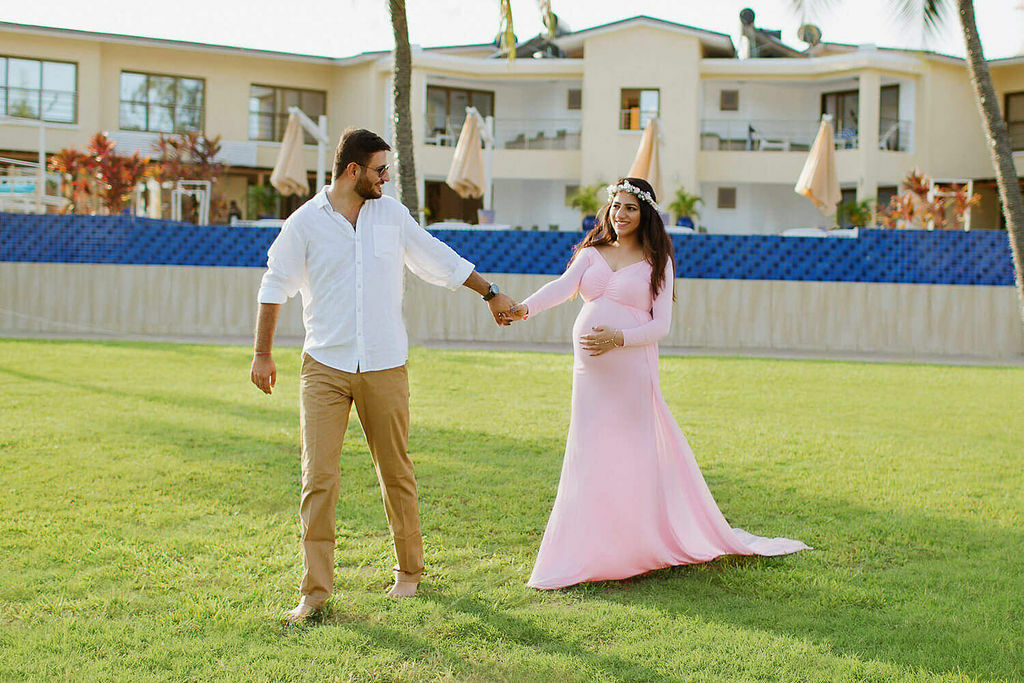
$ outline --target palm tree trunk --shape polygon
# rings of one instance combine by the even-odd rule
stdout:
[[[1024,246],[1024,201],[1014,163],[1007,126],[1002,116],[988,66],[983,54],[982,47],[977,30],[972,0],[957,0],[959,14],[966,45],[968,69],[983,121],[996,175],[996,179],[1007,227],[1014,265],[1017,291],[1021,305],[1022,320],[1024,320],[1024,258],[1021,251]]]
[[[418,216],[419,208],[418,191],[415,167],[411,106],[411,80],[412,62],[406,17],[405,0],[388,0],[395,43],[393,58],[393,87],[396,166],[399,180],[398,189],[400,201],[407,207],[414,217]]]

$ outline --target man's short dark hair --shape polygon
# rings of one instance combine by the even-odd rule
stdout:
[[[336,150],[333,172],[335,178],[339,177],[350,163],[354,162],[361,165],[367,164],[371,156],[380,151],[390,151],[391,149],[387,142],[375,133],[365,129],[358,129],[349,127],[345,129]]]

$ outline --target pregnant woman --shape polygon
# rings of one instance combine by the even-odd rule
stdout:
[[[731,527],[717,507],[685,439],[661,394],[658,372],[658,341],[670,331],[674,278],[672,244],[659,215],[653,189],[644,179],[624,178],[608,188],[609,201],[598,214],[597,224],[578,246],[565,273],[510,310],[512,319],[526,319],[580,294],[585,302],[572,330],[574,357],[571,419],[558,492],[529,584],[536,589],[556,589],[582,582],[621,579],[663,567],[704,562],[725,554],[782,555],[809,548],[803,542],[782,538],[763,538]]]

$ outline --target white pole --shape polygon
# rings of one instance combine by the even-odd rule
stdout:
[[[326,114],[318,116],[318,127],[323,137],[317,137],[318,162],[316,178],[316,187],[314,190],[314,194],[319,191],[325,184],[326,160],[327,120]]]
[[[320,115],[316,124],[297,106],[290,106],[288,111],[297,115],[302,126],[307,132],[317,140],[318,155],[317,182],[316,192],[324,185],[326,163],[325,159],[326,147],[329,141],[327,137],[327,120],[325,115]]]
[[[43,213],[43,200],[46,188],[45,184],[46,180],[46,137],[45,126],[42,120],[40,120],[39,127],[39,146],[38,157],[39,167],[37,170],[37,184],[36,191],[37,195],[36,206],[37,213]]]
[[[483,201],[485,210],[492,210],[493,158],[494,136],[494,121],[493,116],[487,116],[485,120],[485,184]]]
[[[964,222],[964,231],[970,231],[971,227],[971,216],[972,208],[969,205],[965,213]],[[966,194],[968,201],[973,195],[973,179],[967,181]],[[1021,3],[1021,8],[1024,8],[1024,3]]]

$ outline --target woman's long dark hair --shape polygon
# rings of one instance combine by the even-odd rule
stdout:
[[[652,298],[656,297],[664,285],[666,264],[672,263],[674,272],[674,250],[672,241],[666,231],[660,214],[647,202],[637,197],[641,213],[638,228],[638,236],[645,258],[651,266],[651,290]],[[574,260],[579,252],[586,247],[612,244],[617,241],[617,235],[609,213],[614,196],[598,212],[594,226],[575,247],[570,263]],[[654,190],[648,181],[639,178],[625,177],[618,180],[614,185],[620,185],[625,181],[642,191],[649,192],[652,198],[657,201]],[[673,290],[673,301],[676,296]]]

